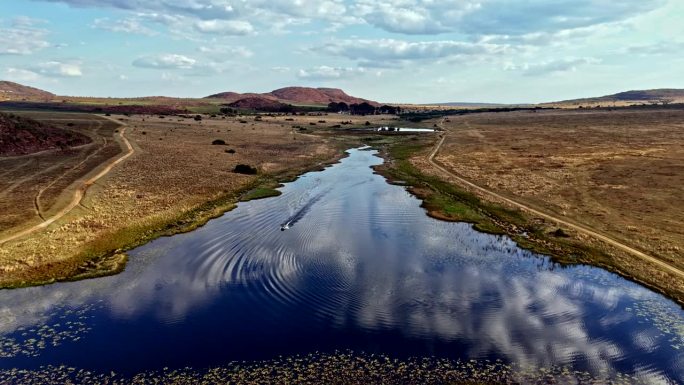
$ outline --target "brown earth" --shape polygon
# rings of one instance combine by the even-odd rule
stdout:
[[[50,126],[57,130],[68,130],[76,135],[87,138],[88,143],[76,147],[62,148],[34,153],[22,156],[0,157],[0,210],[3,214],[0,218],[0,238],[12,229],[23,228],[35,224],[54,212],[65,200],[68,192],[73,191],[73,185],[105,161],[115,156],[121,151],[118,142],[111,140],[118,125],[97,116],[85,114],[49,113],[32,112],[30,116],[39,120],[41,125]],[[27,119],[27,113],[16,112],[15,115],[21,115],[21,119]]]
[[[248,109],[262,111],[278,111],[282,109],[287,107],[288,105],[280,102],[276,100],[267,98],[260,96],[256,96],[250,97],[243,98],[229,104],[227,106],[240,109]]]
[[[278,98],[274,96],[269,94],[249,93],[225,92],[220,93],[208,96],[207,98],[214,98],[223,99],[225,102],[230,103],[246,98],[262,98],[274,101],[278,101]]]
[[[32,119],[22,117],[12,114],[6,114],[0,113],[0,157],[23,155],[29,154],[50,149],[59,149],[66,150],[71,147],[83,145],[92,141],[89,137],[78,132],[43,124]]]
[[[83,273],[89,265],[106,265],[97,258],[109,252],[145,242],[157,236],[187,230],[231,208],[241,195],[258,185],[286,175],[293,176],[341,157],[343,145],[335,136],[317,136],[309,133],[340,123],[327,116],[259,117],[212,118],[206,115],[199,122],[189,118],[151,116],[113,117],[125,126],[125,136],[133,145],[135,152],[89,188],[80,204],[47,228],[18,239],[0,243],[0,286],[16,286],[89,275]],[[0,168],[6,177],[0,177],[3,206],[0,210],[7,215],[0,233],[0,240],[40,222],[33,203],[39,193],[43,191],[40,205],[46,216],[63,208],[66,203],[65,196],[72,196],[74,184],[97,171],[105,156],[70,153],[51,159],[29,157]],[[109,154],[107,159],[120,156],[122,145],[114,131],[124,128],[94,115],[77,114],[24,112],[34,118],[54,122],[62,120],[80,125],[79,130],[98,132],[89,150]],[[232,172],[237,164],[247,164],[259,169],[259,175],[243,175]],[[344,117],[361,126],[369,117]],[[122,260],[116,255],[116,260],[109,264],[119,268]],[[211,145],[217,139],[223,140],[227,145]],[[305,132],[294,127],[308,127]],[[330,118],[330,123],[319,123]]]
[[[29,102],[21,101],[19,102],[11,101],[0,102],[0,108],[7,109],[15,109],[38,110],[72,112],[95,113],[126,114],[150,114],[163,115],[188,113],[186,107],[169,105],[151,105],[127,104],[107,105],[91,104],[87,102],[78,104],[58,102]]]
[[[450,117],[442,122],[447,131],[443,144],[435,158],[437,163],[455,175],[504,197],[571,223],[575,223],[666,263],[679,270],[684,270],[684,199],[684,110],[668,110],[559,111],[495,113]],[[579,232],[565,229],[571,237],[603,250],[610,255],[612,267],[624,274],[674,295],[684,294],[682,279],[652,264]],[[427,173],[436,174],[435,167],[422,156],[413,160],[414,164]],[[501,200],[468,187],[458,180],[450,181],[465,188],[486,200],[505,205]],[[548,231],[553,231],[553,223],[548,223]]]
[[[50,100],[56,96],[49,92],[35,88],[8,81],[0,81],[0,101],[5,100]]]

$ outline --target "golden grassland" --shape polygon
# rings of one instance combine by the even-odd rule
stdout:
[[[675,110],[643,111],[561,111],[494,113],[452,117],[444,120],[446,139],[435,160],[455,174],[501,195],[557,217],[586,226],[681,269],[684,265],[684,223],[680,215],[684,210],[684,127],[681,123],[684,112]],[[680,277],[586,235],[566,228],[559,228],[556,224],[515,209],[440,173],[427,159],[430,149],[429,143],[417,144],[413,142],[396,147],[390,152],[396,160],[388,165],[393,178],[410,181],[431,215],[444,219],[470,221],[480,230],[508,234],[525,247],[552,255],[560,262],[590,264],[607,268],[664,293],[684,304],[684,283]]]
[[[354,117],[338,115],[303,116],[266,116],[210,117],[205,115],[201,121],[174,116],[112,116],[126,127],[126,136],[134,146],[135,153],[88,189],[80,205],[46,229],[0,245],[0,286],[13,287],[114,273],[122,269],[126,259],[122,251],[162,235],[191,230],[230,209],[240,200],[260,198],[277,194],[273,189],[279,180],[290,179],[307,170],[317,168],[342,156],[345,142],[330,135],[310,135],[313,130],[329,132],[346,121],[362,128],[368,119],[381,123],[390,117]],[[69,196],[79,185],[79,177],[70,178],[71,184],[51,184],[62,177],[63,165],[84,159],[84,154],[58,153],[58,164],[39,179],[24,176],[23,159],[12,168],[16,178],[25,177],[21,185],[3,193],[13,197],[15,204],[6,206],[6,210],[15,220],[0,235],[6,235],[42,220],[32,208],[35,195],[47,185],[63,187],[61,191],[55,191],[53,195]],[[92,121],[81,128],[101,141],[108,135],[94,132],[103,120],[93,115],[27,112],[32,117],[54,122],[58,119],[86,120],[87,115]],[[232,172],[236,164],[247,164],[259,169],[259,175],[245,175]],[[45,209],[47,213],[57,211],[66,199],[55,199]],[[88,163],[80,168],[77,176],[95,172],[98,165]],[[211,145],[217,139],[223,140],[226,145]]]
[[[304,116],[271,116],[205,117],[200,121],[174,116],[114,116],[127,127],[127,135],[137,152],[89,189],[81,205],[46,230],[0,245],[0,285],[10,287],[113,273],[124,268],[125,250],[160,236],[191,230],[231,208],[239,201],[276,196],[277,183],[340,158],[343,149],[362,142],[382,148],[388,162],[377,169],[392,180],[404,182],[421,200],[429,215],[440,219],[472,222],[481,231],[509,235],[524,247],[554,256],[559,262],[592,264],[606,268],[657,289],[684,304],[684,284],[677,277],[592,238],[525,213],[469,189],[439,173],[426,159],[435,143],[436,135],[376,135],[368,131],[351,132],[346,129],[390,125],[408,125],[388,116],[356,117],[334,114]],[[682,201],[684,154],[681,122],[684,112],[674,110],[554,111],[471,114],[422,123],[428,128],[438,124],[446,130],[446,139],[435,160],[458,176],[543,211],[587,226],[674,265],[683,268]],[[15,214],[14,227],[5,228],[1,235],[40,221],[34,206],[35,194],[47,184],[62,186],[47,196],[65,196],[78,185],[78,175],[87,175],[87,167],[70,179],[62,175],[68,167],[55,167],[40,178],[29,178],[1,192],[16,201],[5,209]],[[48,116],[33,112],[34,117],[60,122],[81,119],[83,126],[70,128],[85,130],[101,140],[112,130],[97,134],[101,119],[93,115],[60,113]],[[239,162],[259,168],[259,175],[241,175],[231,171]],[[57,211],[63,199],[54,199],[44,208],[47,213]],[[11,168],[18,178],[29,155]],[[67,155],[59,155],[56,165],[73,164]],[[53,183],[55,179],[73,180],[73,184]],[[74,157],[82,162],[84,155],[76,151]],[[216,138],[227,144],[211,145]],[[85,163],[97,170],[97,162]]]

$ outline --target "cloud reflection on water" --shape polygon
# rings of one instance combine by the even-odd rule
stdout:
[[[425,216],[417,201],[401,187],[387,185],[380,176],[372,175],[368,165],[379,163],[371,152],[360,151],[324,172],[310,174],[283,188],[284,194],[277,198],[240,204],[238,209],[196,231],[158,240],[132,252],[131,262],[124,273],[115,277],[0,292],[0,333],[7,334],[22,326],[42,325],[58,310],[101,302],[107,318],[130,320],[134,328],[136,318],[152,315],[162,323],[183,324],[190,315],[223,301],[238,309],[242,306],[263,308],[264,317],[289,318],[292,311],[311,311],[316,321],[334,329],[349,328],[370,332],[397,331],[408,341],[453,343],[453,348],[471,358],[499,357],[523,366],[584,365],[596,372],[613,370],[616,363],[632,362],[631,366],[656,379],[661,371],[682,371],[683,354],[672,352],[669,362],[645,362],[653,352],[672,350],[652,323],[635,323],[635,315],[625,309],[629,304],[646,300],[667,301],[647,290],[601,270],[584,267],[557,268],[547,260],[520,249],[508,238],[478,233],[465,224],[440,222]],[[281,233],[279,224],[292,213],[278,208],[307,205],[306,195],[321,198],[293,229]],[[674,317],[682,318],[682,311],[671,307]],[[235,299],[235,290],[245,293],[243,299]],[[331,193],[319,195],[332,186]]]

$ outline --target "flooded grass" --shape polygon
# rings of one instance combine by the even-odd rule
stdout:
[[[258,187],[249,191],[241,197],[240,201],[247,201],[277,196],[281,195],[281,192],[273,188],[267,187]]]
[[[451,384],[455,385],[496,384],[591,384],[614,385],[649,383],[633,376],[621,375],[610,378],[600,375],[596,376],[562,367],[532,369],[508,365],[500,361],[466,361],[430,358],[401,360],[382,355],[369,355],[346,352],[334,354],[314,354],[290,357],[254,363],[235,362],[223,367],[200,370],[189,368],[174,370],[166,368],[162,370],[142,373],[129,377],[121,376],[114,372],[98,373],[66,366],[47,366],[38,370],[0,369],[0,383],[41,384],[100,384],[123,385],[172,384],[176,385],[195,384],[341,384],[349,385],[374,384]]]

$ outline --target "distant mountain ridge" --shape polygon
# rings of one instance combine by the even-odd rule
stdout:
[[[348,95],[347,93],[340,89],[332,88],[291,87],[285,87],[266,93],[259,94],[249,93],[223,92],[207,96],[207,98],[214,98],[225,99],[227,103],[232,103],[241,99],[257,97],[277,101],[284,103],[305,104],[326,105],[332,102],[338,103],[343,102],[349,104],[359,104],[365,102],[372,104],[379,104],[373,101]]]
[[[50,100],[56,96],[55,94],[36,88],[9,81],[0,81],[0,101],[5,100],[21,100],[25,99],[32,100]]]
[[[616,103],[618,102],[626,104],[653,103],[680,103],[684,102],[684,89],[649,89],[647,90],[634,90],[626,91],[604,96],[566,100],[544,104],[586,104],[609,103]]]

